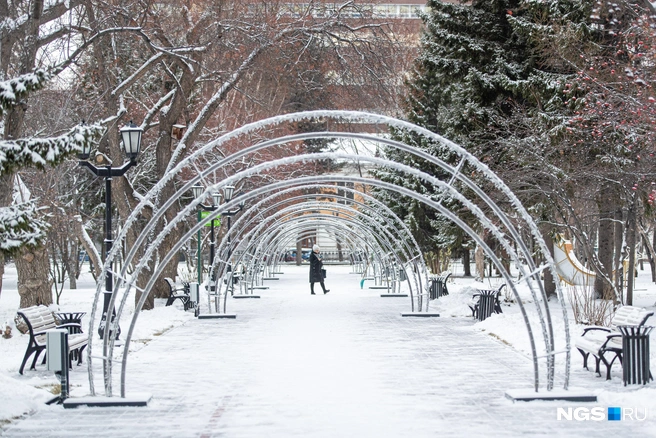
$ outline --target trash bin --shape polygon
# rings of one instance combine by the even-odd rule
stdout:
[[[438,298],[438,285],[439,281],[436,277],[432,277],[431,279],[430,277],[430,284],[429,289],[430,299],[433,300],[437,298]]]
[[[623,382],[625,386],[628,384],[647,384],[649,380],[653,380],[650,370],[650,359],[649,336],[654,327],[650,326],[617,326],[622,335],[622,354]]]
[[[438,298],[442,296],[448,295],[448,291],[447,289],[446,282],[448,275],[446,276],[431,277],[430,282],[430,299],[433,300]]]
[[[491,316],[494,310],[495,302],[497,291],[493,290],[480,290],[479,295],[478,309],[477,316],[479,321],[482,321]]]

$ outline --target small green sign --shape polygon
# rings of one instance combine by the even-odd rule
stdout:
[[[204,226],[211,227],[212,222],[214,222],[214,227],[220,227],[221,225],[220,217],[216,219],[215,219],[212,221],[209,222]],[[209,211],[200,211],[201,219],[203,219],[209,216],[211,212]]]

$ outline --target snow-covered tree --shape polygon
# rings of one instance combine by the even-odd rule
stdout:
[[[36,137],[0,140],[0,177],[5,181],[14,181],[14,176],[21,168],[32,167],[43,169],[47,166],[56,166],[66,159],[76,154],[99,137],[103,129],[96,125],[91,126],[81,125],[73,128],[68,132],[57,137],[41,138]],[[42,247],[47,233],[48,223],[44,213],[36,204],[36,199],[19,199],[19,202],[0,206],[0,252],[3,257],[15,255],[22,250],[37,250]],[[41,89],[50,78],[50,74],[40,69],[34,72],[5,81],[0,81],[0,116],[4,116],[9,111],[25,99],[29,93]],[[38,298],[28,295],[21,294],[21,308],[36,303],[50,304],[52,297],[48,300],[48,294],[39,294]],[[14,192],[13,187],[10,193]]]
[[[456,142],[469,150],[498,173],[508,166],[519,166],[515,138],[520,137],[526,145],[526,135],[537,139],[553,122],[553,112],[563,107],[562,96],[558,93],[560,73],[540,69],[530,39],[518,32],[514,20],[530,13],[522,0],[475,1],[470,4],[459,4],[428,1],[429,9],[424,17],[425,29],[421,43],[421,52],[408,85],[407,116],[409,120]],[[414,202],[404,200],[399,205],[403,211],[399,211],[416,233],[419,241],[425,243],[424,250],[436,252],[440,250],[457,255],[470,249],[466,238],[460,230],[432,211],[426,211]],[[459,207],[425,184],[410,178],[406,186],[434,196],[454,210]],[[449,161],[449,155],[434,145],[399,134],[401,138]],[[529,120],[540,120],[538,131],[520,131],[512,121],[520,116]],[[439,177],[441,172],[413,159],[414,163],[429,173]],[[534,17],[529,17],[529,22],[534,23]]]
[[[407,118],[463,145],[503,178],[542,223],[546,237],[557,231],[568,231],[580,243],[586,259],[597,272],[597,291],[609,297],[613,272],[618,272],[625,242],[631,245],[630,231],[625,241],[622,228],[615,225],[624,221],[628,230],[635,228],[630,224],[640,217],[641,205],[651,206],[656,196],[652,186],[654,167],[652,161],[654,97],[651,85],[653,78],[653,20],[649,3],[582,0],[549,0],[543,1],[501,0],[497,1],[474,1],[464,6],[433,1],[425,18],[426,29],[414,76],[410,84]],[[458,242],[435,216],[421,224],[421,230],[428,226],[435,242]],[[406,216],[410,223],[420,217],[410,210]],[[432,188],[421,186],[420,190],[432,194]],[[429,151],[433,145],[420,145]]]
[[[78,66],[78,73],[82,80],[79,98],[84,100],[90,114],[102,113],[99,119],[124,120],[127,113],[145,129],[142,159],[151,162],[154,171],[143,187],[159,179],[198,145],[242,124],[289,110],[290,96],[311,95],[315,86],[342,87],[342,95],[360,103],[376,99],[380,108],[384,97],[391,101],[394,88],[380,79],[389,75],[388,62],[395,60],[394,41],[385,24],[366,18],[372,14],[361,9],[358,2],[340,3],[317,1],[303,3],[271,1],[200,1],[196,2],[174,1],[134,10],[130,18],[126,18],[123,2],[111,1],[98,6],[88,24],[98,34],[105,29],[139,24],[138,31],[131,35],[108,35],[94,42],[93,48]],[[114,181],[118,217],[126,217],[139,199],[136,179],[129,175]],[[99,149],[117,163],[121,160],[116,129],[108,129],[108,135],[100,142]],[[154,294],[145,302],[145,309],[153,306],[155,297],[169,294],[164,281],[155,283]],[[169,234],[161,249],[165,254],[179,238],[176,232]],[[170,133],[175,124],[187,125],[181,139],[173,139]],[[161,200],[167,199],[181,181],[172,181],[161,193]],[[176,276],[177,263],[171,263],[163,276]],[[166,212],[168,221],[178,213],[178,205]],[[140,234],[136,226],[133,235],[128,236],[127,247]],[[248,190],[249,181],[243,181],[237,189]],[[322,105],[327,102],[316,100],[312,105]],[[227,154],[230,150],[221,150],[216,154]],[[322,84],[314,80],[321,75]],[[150,276],[144,271],[144,279]]]

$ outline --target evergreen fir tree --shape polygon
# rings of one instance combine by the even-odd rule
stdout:
[[[452,4],[433,0],[428,2],[428,11],[423,18],[425,26],[421,44],[422,50],[409,83],[406,113],[409,121],[439,134],[461,145],[496,172],[502,174],[507,169],[521,169],[532,156],[523,153],[524,148],[547,143],[568,118],[563,113],[571,113],[577,99],[564,101],[562,90],[574,72],[570,66],[544,63],[539,38],[552,32],[550,24],[562,19],[584,21],[586,17],[586,1],[555,1],[533,2],[522,0],[476,0],[469,4]],[[432,210],[426,211],[414,201],[388,199],[392,208],[408,222],[426,252],[444,250],[459,253],[468,247],[468,238],[460,229]],[[436,192],[432,186],[384,169],[377,174],[381,178],[430,195],[453,211],[460,211],[459,204]],[[440,147],[404,133],[396,133],[397,138],[421,148],[447,162],[451,162],[450,155]],[[387,149],[384,153],[391,159],[413,165],[438,178],[444,178],[443,172],[405,154]]]
[[[97,125],[90,126],[82,125],[75,127],[65,134],[57,137],[0,140],[0,177],[6,177],[25,167],[36,167],[55,166],[69,157],[78,153],[84,146],[98,138],[104,129]],[[0,206],[0,253],[10,255],[25,247],[39,247],[45,238],[48,224],[34,201],[31,200],[10,206]],[[49,74],[41,69],[7,81],[0,81],[0,116],[4,115],[5,111],[15,106],[31,92],[41,89],[50,78]]]

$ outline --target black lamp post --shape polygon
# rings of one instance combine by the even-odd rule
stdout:
[[[213,205],[207,206],[199,203],[199,206],[201,210],[210,211],[214,211],[218,209],[221,202],[222,195],[217,192],[212,193]],[[210,258],[209,262],[211,266],[213,263],[215,251],[215,244],[214,225],[215,219],[212,219],[210,227]],[[204,186],[197,184],[192,187],[193,194],[196,199],[201,197],[204,191]],[[199,231],[198,255],[199,283],[201,282],[200,279],[200,233]],[[199,221],[200,219],[200,210],[199,211]]]
[[[238,208],[232,211],[226,211],[221,214],[227,217],[228,256],[227,258],[228,262],[228,272],[232,273],[231,258],[232,251],[231,248],[231,239],[230,235],[231,221],[231,217],[235,215],[242,210],[244,206],[244,202],[243,201],[239,204]],[[224,198],[226,202],[230,202],[232,200],[235,188],[234,186],[225,186],[223,189],[224,194]],[[234,293],[233,282],[229,281],[231,294]]]
[[[134,125],[131,120],[129,124],[120,129],[122,147],[129,161],[118,167],[112,167],[112,162],[104,154],[97,153],[94,160],[99,166],[87,161],[90,156],[90,145],[84,147],[78,155],[79,165],[88,169],[96,176],[105,178],[105,209],[105,233],[103,257],[104,263],[113,245],[111,207],[111,182],[113,177],[123,176],[136,162],[140,149],[142,132],[144,130]],[[113,275],[109,267],[105,277],[105,289],[103,305],[103,312],[98,331],[99,337],[103,339],[113,288]],[[116,321],[115,331],[110,329],[110,335],[115,332],[115,339],[119,339],[120,327]],[[112,308],[112,323],[115,313]]]
[[[241,211],[244,207],[245,203],[243,201],[239,204],[238,208],[232,211],[225,211],[222,215],[227,217],[228,249],[228,263],[230,263],[231,252],[231,248],[230,241],[231,243],[230,235],[231,221],[231,217],[235,215]],[[223,189],[224,194],[224,198],[226,202],[230,202],[232,200],[235,188],[234,186],[225,186]]]

